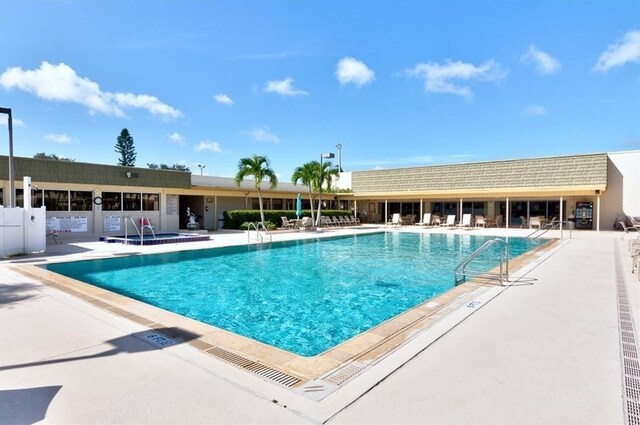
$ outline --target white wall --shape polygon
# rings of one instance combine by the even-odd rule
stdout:
[[[352,183],[352,172],[341,172],[339,178],[339,179],[334,182],[334,186],[339,189],[351,189]]]
[[[620,152],[608,153],[609,160],[608,167],[608,183],[606,192],[601,196],[601,230],[611,230],[618,216],[623,215],[640,216],[640,151],[629,151],[627,152]]]

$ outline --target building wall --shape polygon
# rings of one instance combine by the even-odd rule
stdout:
[[[617,217],[623,215],[640,216],[640,151],[631,151],[627,152],[617,152],[608,154],[608,183],[606,192],[601,197],[601,209],[602,221],[605,225],[601,228],[604,230],[612,229]]]

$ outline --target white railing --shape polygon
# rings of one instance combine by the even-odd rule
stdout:
[[[455,286],[466,281],[467,272],[466,268],[471,261],[472,261],[495,244],[503,244],[503,247],[500,252],[500,265],[499,274],[484,272],[486,273],[479,273],[478,276],[485,277],[497,277],[502,285],[504,281],[509,282],[509,256],[508,243],[504,239],[496,238],[486,242],[479,248],[460,262],[456,267],[454,271]]]
[[[256,243],[265,243],[265,236],[268,236],[270,242],[272,242],[272,237],[270,233],[262,222],[249,222],[247,236],[248,234],[248,242],[251,242],[251,232],[252,226],[255,231],[256,239]]]

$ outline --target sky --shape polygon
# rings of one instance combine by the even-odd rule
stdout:
[[[332,0],[324,1],[147,1],[0,0],[0,106],[12,109],[14,121],[14,155],[28,157],[44,152],[81,161],[117,165],[118,155],[113,148],[122,128],[130,130],[137,153],[136,166],[146,167],[148,163],[184,164],[197,174],[234,177],[239,159],[256,154],[267,156],[281,181],[289,181],[295,168],[332,151],[345,171],[390,168],[640,149],[640,1],[606,1],[398,1]],[[0,115],[0,154],[8,154],[7,117]]]

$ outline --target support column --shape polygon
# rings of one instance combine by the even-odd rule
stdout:
[[[462,208],[463,200],[464,199],[460,198],[459,208],[459,212],[458,221],[461,222],[462,220],[463,211]]]
[[[215,195],[214,198],[214,228],[215,230],[219,230],[219,227],[220,223],[218,220],[218,212],[217,195]]]
[[[596,231],[600,232],[600,204],[601,206],[600,200],[601,196],[602,195],[598,194],[596,202],[597,211],[596,212],[597,216],[596,217]]]
[[[561,233],[561,237],[562,237],[563,223],[564,219],[563,204],[563,198],[561,195],[560,200],[560,226],[559,228]]]
[[[388,217],[388,202],[385,198],[385,215],[383,221],[383,223],[387,223]]]
[[[505,222],[505,226],[507,230],[508,229],[510,224],[510,206],[509,197],[507,197],[506,200]]]
[[[357,204],[357,200],[354,199],[354,207],[353,214],[354,212],[354,217],[357,217],[357,211],[358,213]]]

